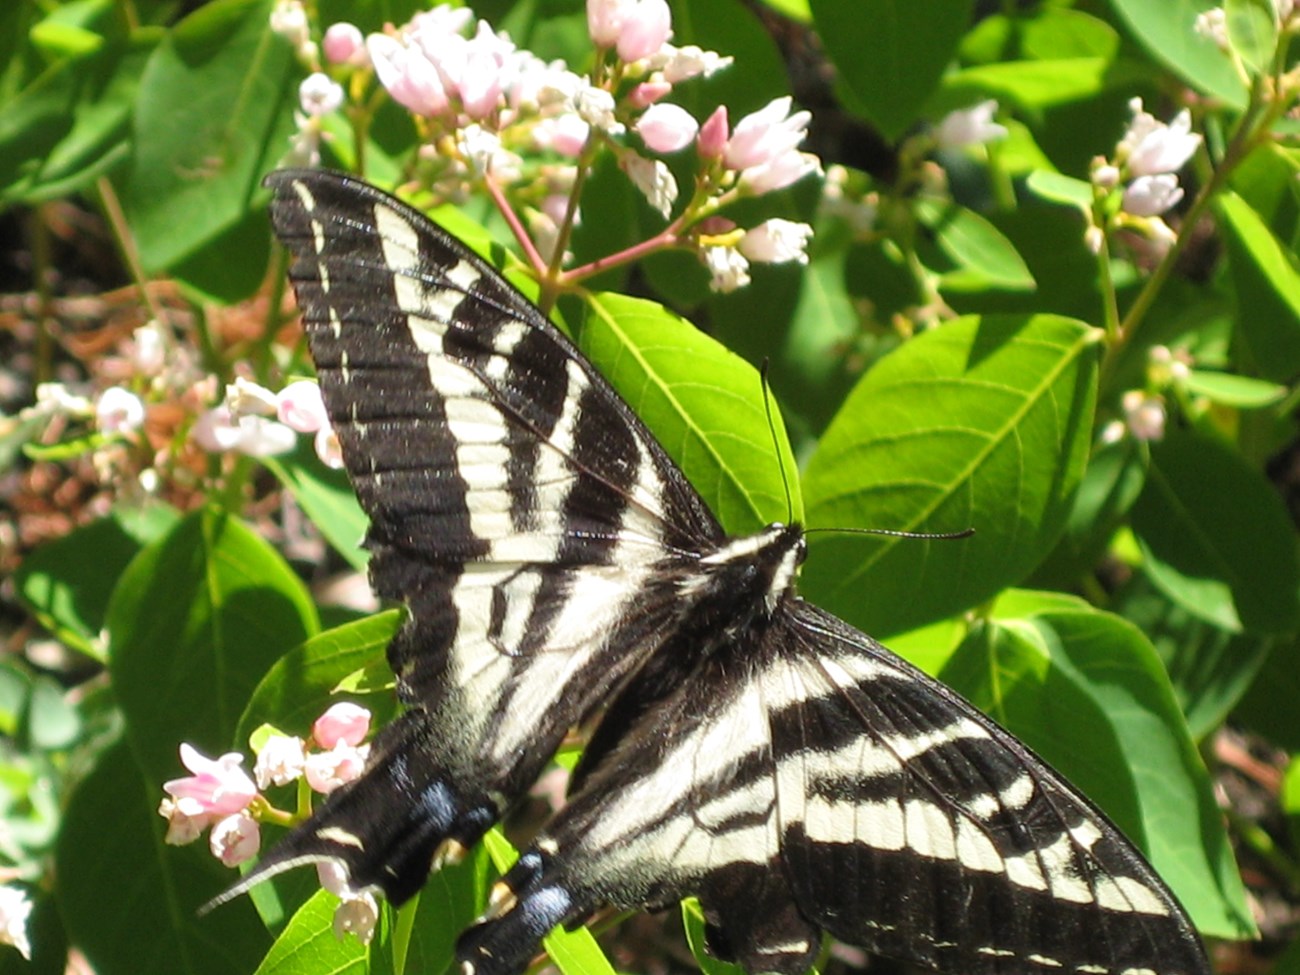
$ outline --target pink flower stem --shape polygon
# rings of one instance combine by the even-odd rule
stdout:
[[[608,270],[636,261],[651,253],[679,245],[680,241],[678,234],[680,221],[676,221],[658,234],[624,250],[598,259],[586,265],[571,269],[563,275],[563,284],[572,285]]]
[[[484,183],[494,202],[505,219],[512,232],[522,247],[529,262],[537,275],[545,272],[546,264],[529,235],[493,177],[488,171],[484,176]]]

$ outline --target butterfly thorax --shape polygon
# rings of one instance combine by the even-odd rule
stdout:
[[[756,626],[765,626],[786,596],[792,593],[795,575],[806,556],[806,544],[801,526],[773,523],[754,535],[728,539],[698,560],[698,575],[683,584],[682,595],[692,603],[691,616],[711,627],[714,634],[728,641]]]

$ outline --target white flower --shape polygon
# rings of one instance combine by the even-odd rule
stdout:
[[[260,825],[245,813],[236,813],[222,819],[213,826],[209,836],[210,851],[226,866],[233,867],[248,860],[256,854],[260,846]]]
[[[344,465],[341,445],[336,432],[331,426],[327,425],[318,430],[315,435],[313,444],[314,450],[320,460],[328,467],[335,470],[342,469]]]
[[[664,44],[656,56],[651,57],[650,62],[651,67],[660,70],[665,81],[672,85],[699,75],[708,77],[732,64],[735,58],[729,56],[722,56],[715,52],[704,50],[694,45],[689,45],[679,48]]]
[[[286,39],[298,50],[310,41],[309,23],[306,12],[300,0],[279,0],[271,11],[269,22],[272,32]]]
[[[158,814],[168,820],[168,829],[163,841],[168,845],[186,845],[197,840],[213,819],[212,814],[205,811],[197,800],[187,798],[177,799],[166,797],[159,803]]]
[[[1180,186],[1176,175],[1169,173],[1141,176],[1133,180],[1124,191],[1122,207],[1127,212],[1136,216],[1151,217],[1165,213],[1182,199],[1184,192]]]
[[[342,105],[345,97],[343,87],[321,72],[314,72],[301,82],[299,89],[299,101],[302,112],[311,117],[318,117],[332,113]]]
[[[745,169],[740,175],[740,185],[753,194],[761,194],[778,190],[790,185],[808,175],[822,172],[820,159],[812,153],[792,151],[780,156],[773,161]]]
[[[161,371],[166,361],[166,340],[161,328],[156,321],[151,321],[135,329],[132,336],[132,363],[137,372],[143,375],[154,375]]]
[[[806,110],[790,114],[792,99],[786,96],[774,100],[763,108],[742,118],[732,132],[723,157],[729,169],[742,170],[769,163],[794,150],[805,137],[811,116]]]
[[[1194,24],[1194,31],[1198,34],[1211,40],[1222,50],[1227,51],[1230,46],[1227,28],[1226,13],[1222,7],[1215,7],[1197,14]]]
[[[349,933],[353,935],[365,946],[372,940],[378,917],[378,908],[374,897],[368,893],[363,892],[344,899],[336,911],[333,920],[333,929],[336,936],[340,940]]]
[[[365,761],[369,751],[369,746],[354,747],[345,743],[340,743],[328,751],[313,753],[307,757],[304,768],[304,776],[309,786],[316,792],[328,794],[344,784],[357,778],[364,769]]]
[[[549,148],[562,155],[575,158],[579,156],[586,144],[591,128],[580,116],[573,112],[566,112],[561,114],[540,119],[532,131],[534,143],[540,148]]]
[[[303,739],[294,736],[272,735],[266,740],[258,754],[254,767],[254,775],[258,787],[264,789],[272,785],[282,786],[301,777],[305,768],[306,757]]]
[[[1005,127],[992,121],[998,106],[997,100],[987,100],[968,108],[951,112],[936,126],[934,134],[937,144],[942,148],[957,148],[969,145],[982,144],[1004,138],[1008,134]]]
[[[234,417],[254,414],[268,416],[276,415],[278,407],[278,399],[276,394],[270,390],[241,376],[236,378],[235,383],[227,385],[225,403]]]
[[[45,382],[37,385],[35,395],[38,412],[52,414],[61,414],[74,417],[87,417],[93,412],[90,400],[85,397],[72,393],[65,384],[56,382]]]
[[[26,891],[16,886],[6,885],[0,887],[0,943],[12,945],[30,962],[31,956],[31,948],[27,931],[28,921],[33,905]]]
[[[517,155],[503,148],[499,136],[475,123],[465,126],[456,138],[459,150],[470,164],[475,174],[480,177],[488,173],[501,182],[508,183],[514,181],[523,163]]]
[[[145,417],[145,405],[137,395],[121,387],[113,387],[104,391],[97,401],[95,410],[97,426],[101,433],[108,435],[127,433],[137,429],[143,424]]]
[[[1137,439],[1143,441],[1157,441],[1163,438],[1166,419],[1166,413],[1163,400],[1157,396],[1151,396],[1141,390],[1129,390],[1122,398],[1122,406],[1125,416],[1125,422],[1131,434]]]
[[[675,179],[666,164],[659,160],[650,160],[628,152],[620,161],[620,166],[653,207],[660,212],[665,219],[669,217],[678,193],[678,187]]]
[[[710,289],[720,293],[729,293],[747,285],[751,279],[748,273],[749,263],[742,254],[734,248],[721,246],[707,246],[700,251],[700,258],[711,274]]]
[[[298,442],[295,432],[287,426],[260,416],[242,416],[238,420],[238,437],[235,448],[248,457],[261,458],[292,452]]]
[[[772,218],[746,232],[738,246],[740,251],[749,261],[757,263],[779,263],[795,261],[801,264],[808,264],[806,248],[814,229],[809,225],[777,218]]]
[[[349,898],[355,895],[348,883],[348,875],[346,867],[338,861],[330,860],[326,861],[318,861],[316,865],[318,880],[323,889],[341,898]]]
[[[1169,125],[1158,121],[1143,109],[1141,98],[1133,98],[1129,104],[1134,117],[1117,147],[1117,155],[1131,177],[1177,172],[1183,166],[1200,145],[1201,135],[1190,133],[1191,123],[1189,110],[1183,108]]]
[[[607,91],[589,84],[585,84],[572,98],[573,106],[579,116],[590,125],[613,136],[621,135],[626,128],[614,118],[616,104],[613,95]]]

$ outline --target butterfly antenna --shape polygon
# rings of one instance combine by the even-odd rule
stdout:
[[[786,524],[791,524],[793,520],[793,509],[791,491],[784,464],[784,459],[775,427],[772,405],[772,393],[769,380],[770,360],[765,356],[760,366],[760,374],[765,412],[771,438],[778,462],[778,469],[781,477],[787,508]]]
[[[805,529],[805,535],[821,532],[827,532],[883,536],[912,539],[929,540],[954,540],[967,538],[975,535],[975,529],[971,527],[953,532],[916,532],[901,530],[870,528],[840,528],[823,527]]]

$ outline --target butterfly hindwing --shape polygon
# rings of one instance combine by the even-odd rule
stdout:
[[[804,972],[819,947],[821,930],[880,954],[944,971],[988,975],[1031,972],[1089,975],[1191,975],[1205,971],[1204,953],[1184,913],[1149,866],[1107,819],[1025,747],[949,690],[832,616],[792,596],[760,641],[725,644],[603,761],[507,879],[509,907],[465,935],[460,951],[478,975],[499,975],[496,958],[532,957],[526,934],[547,908],[550,923],[572,920],[607,902],[625,908],[662,905],[695,893],[713,925],[711,944],[752,971]]]

